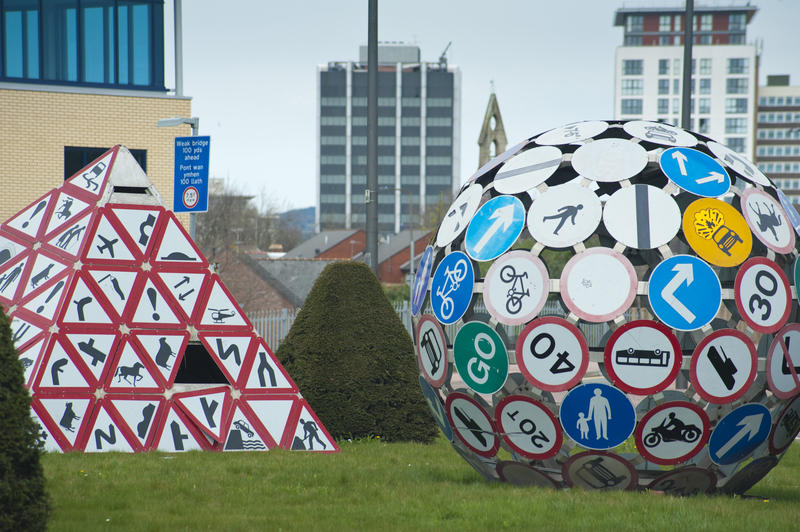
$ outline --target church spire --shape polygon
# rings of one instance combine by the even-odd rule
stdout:
[[[505,151],[507,146],[507,140],[495,92],[493,79],[491,82],[491,92],[483,122],[478,140],[479,149],[479,168],[496,155]]]

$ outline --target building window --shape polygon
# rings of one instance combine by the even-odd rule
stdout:
[[[122,2],[112,0],[41,2],[26,0],[2,3],[0,46],[2,53],[0,79],[27,80],[112,86],[164,91],[164,67],[163,0],[134,0]]]
[[[745,30],[746,19],[746,15],[742,13],[733,13],[729,15],[729,31],[741,30]]]
[[[729,43],[727,43],[733,45],[736,44],[745,44],[745,34],[743,33],[733,33],[729,35]]]
[[[667,114],[669,111],[669,100],[666,98],[659,98],[657,101],[657,112],[660,114]]]
[[[709,129],[709,119],[707,118],[699,118],[698,123],[698,132],[701,133],[708,133]]]
[[[682,15],[674,15],[673,20],[674,18],[674,27],[675,31],[681,31],[682,27],[682,23],[683,17]]]
[[[743,153],[745,150],[745,139],[738,137],[727,137],[725,141],[726,145],[732,150],[739,153]]]
[[[726,113],[747,113],[747,108],[748,98],[726,98],[725,105],[726,105],[725,110]]]
[[[675,78],[673,80],[673,95],[677,95],[680,94],[681,89],[680,80],[681,79]]]
[[[711,31],[712,29],[713,16],[710,14],[704,14],[700,16],[700,24],[699,31]]]
[[[695,43],[699,45],[710,45],[711,43],[711,35],[709,34],[698,34],[695,39]]]
[[[621,100],[621,114],[626,115],[633,115],[642,113],[642,99],[637,99],[625,98]]]
[[[663,46],[667,46],[672,45],[673,40],[671,35],[660,35],[659,38],[659,45]]]
[[[672,112],[673,114],[678,113],[681,111],[680,106],[680,99],[678,98],[673,98],[672,101]]]
[[[711,102],[710,98],[699,98],[698,105],[699,106],[698,111],[699,114],[710,114],[711,110],[710,109],[710,102]]]
[[[727,74],[748,74],[749,68],[749,63],[748,58],[729,58],[727,61]]]
[[[643,31],[643,16],[639,15],[628,15],[626,18],[626,32],[639,32]]]
[[[626,35],[624,41],[625,46],[642,46],[643,42],[642,36]]]
[[[643,75],[643,60],[622,60],[622,75]]]
[[[658,82],[658,94],[661,95],[668,95],[669,93],[669,79],[659,79]]]
[[[622,79],[621,95],[641,95],[643,92],[643,79]]]
[[[712,58],[700,58],[700,68],[699,75],[711,75],[712,62]]]
[[[702,96],[702,94],[706,94],[706,95],[711,93],[711,78],[701,78],[699,81],[699,92]]]
[[[658,74],[661,75],[669,75],[669,66],[670,60],[668,59],[659,59],[658,66]]]
[[[671,15],[659,15],[659,32],[669,32],[671,29]]]
[[[725,134],[742,134],[747,132],[747,118],[725,118]]]
[[[728,78],[726,81],[726,94],[747,94],[748,90],[748,78]]]
[[[111,148],[84,147],[64,146],[64,180],[70,178],[80,170],[109,150]],[[143,171],[147,172],[147,150],[141,149],[129,149],[130,152]]]

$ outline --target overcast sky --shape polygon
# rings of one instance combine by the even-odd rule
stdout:
[[[211,176],[225,178],[238,191],[266,197],[281,210],[315,205],[315,144],[316,66],[331,61],[358,60],[358,46],[367,43],[367,0],[284,2],[256,0],[237,0],[223,5],[216,0],[184,0],[183,5],[184,94],[192,97],[192,113],[200,118],[200,134],[211,136]],[[619,0],[497,0],[493,1],[385,0],[379,2],[378,40],[419,44],[423,61],[435,61],[451,40],[448,62],[462,69],[461,181],[467,179],[478,163],[477,139],[493,80],[510,146],[538,132],[576,120],[613,118],[613,65],[615,48],[622,43],[622,28],[613,26],[614,9],[644,3]],[[790,74],[792,83],[800,85],[800,0],[751,0],[759,9],[748,29],[748,42],[762,41],[760,75],[762,84],[767,74]],[[731,5],[739,0],[702,2],[696,4]],[[174,72],[167,70],[167,85],[174,88]],[[683,5],[675,0],[667,0],[649,5]]]

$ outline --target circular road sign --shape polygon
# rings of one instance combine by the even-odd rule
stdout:
[[[445,335],[439,323],[432,315],[424,314],[417,325],[416,336],[416,348],[419,365],[426,379],[434,386],[438,387],[444,384],[447,374],[447,344]]]
[[[640,249],[652,249],[667,243],[677,234],[681,225],[681,214],[678,205],[670,195],[656,187],[643,184],[637,184],[629,187],[624,187],[612,194],[606,202],[603,214],[603,220],[606,228],[615,239],[629,247]]]
[[[800,392],[800,324],[792,323],[783,328],[772,341],[767,357],[767,380],[770,390],[778,397],[782,399],[789,399]]]
[[[654,463],[662,465],[676,464],[687,460],[696,455],[705,445],[710,435],[710,422],[705,412],[695,404],[683,401],[672,401],[660,405],[647,412],[638,423],[635,435],[637,448],[644,458]]]
[[[564,319],[556,317],[543,317],[530,322],[520,334],[516,344],[516,360],[520,370],[527,380],[539,389],[553,392],[566,390],[579,383],[585,374],[588,367],[589,357],[588,345],[584,337],[576,327]]]
[[[788,217],[790,223],[794,228],[796,233],[800,236],[800,214],[793,205],[791,201],[782,190],[779,188],[776,190],[780,203]]]
[[[434,257],[433,246],[427,246],[420,260],[419,266],[414,279],[412,298],[412,314],[416,316],[420,312],[424,302],[430,280],[430,276]]]
[[[752,187],[746,189],[741,196],[741,206],[745,219],[755,235],[765,245],[776,252],[785,254],[790,253],[794,249],[795,239],[794,231],[781,205],[772,196],[761,190]]]
[[[536,138],[536,143],[540,145],[555,145],[579,142],[590,138],[600,134],[607,130],[610,125],[604,121],[583,121],[569,124],[556,128],[544,133]]]
[[[527,458],[541,460],[549,458],[557,454],[562,444],[562,430],[554,415],[541,403],[529,397],[520,395],[512,395],[506,397],[498,403],[495,411],[496,425],[503,438],[514,451]]]
[[[189,186],[184,189],[182,196],[182,202],[185,208],[192,209],[198,204],[200,197],[199,193],[197,188],[193,186]]]
[[[565,397],[561,405],[559,417],[564,431],[581,446],[589,449],[600,450],[610,449],[623,443],[633,432],[636,422],[636,414],[632,403],[624,393],[615,387],[602,383],[586,383],[573,388]]]
[[[440,225],[436,241],[436,246],[442,248],[449,244],[466,228],[479,206],[483,192],[483,188],[480,184],[474,183],[462,191],[449,208]]]
[[[722,299],[721,284],[714,270],[701,259],[688,255],[675,255],[659,263],[653,270],[649,279],[648,300],[655,315],[668,326],[683,331],[687,331],[699,329],[711,322],[719,310]]]
[[[612,383],[627,392],[639,395],[648,395],[665,389],[673,382],[681,367],[682,355],[680,344],[675,336],[667,326],[658,322],[646,320],[637,320],[622,325],[613,333],[606,344],[604,355],[604,365]]]
[[[570,183],[550,188],[539,196],[532,204],[528,212],[527,226],[531,234],[536,241],[550,247],[559,248],[564,248],[572,246],[589,238],[595,231],[602,217],[603,208],[600,200],[594,192],[587,188],[576,184]]]
[[[573,456],[562,465],[562,472],[564,479],[569,486],[595,490],[633,490],[637,484],[638,475],[633,466],[626,460],[612,453],[600,452],[584,452]]]
[[[553,480],[544,473],[533,467],[522,463],[510,461],[501,461],[497,467],[497,471],[501,479],[510,484],[518,486],[536,486],[544,488],[557,488],[558,486]]]
[[[495,259],[510,248],[520,235],[525,225],[525,210],[521,201],[514,196],[504,195],[493,198],[483,204],[472,219],[467,229],[464,242],[466,251],[469,256],[478,261],[487,261]]]
[[[739,268],[735,280],[735,300],[737,308],[747,324],[755,330],[762,333],[771,333],[776,331],[787,322],[791,309],[792,297],[788,279],[782,270],[772,261],[763,257],[754,257],[749,259]]]
[[[759,403],[748,403],[733,410],[718,422],[709,440],[709,454],[713,462],[723,466],[735,463],[745,458],[767,439],[771,426],[771,416],[769,410]]]
[[[721,200],[710,198],[704,198],[693,201],[684,211],[682,223],[683,231],[688,243],[696,253],[709,262],[717,266],[728,267],[736,266],[746,260],[752,250],[752,235],[747,223],[738,210]]]
[[[446,256],[436,268],[431,285],[431,303],[435,316],[444,324],[452,324],[459,320],[466,311],[471,300],[474,283],[474,272],[471,260],[464,252],[457,251]]]
[[[731,183],[730,177],[724,167],[715,159],[696,149],[680,147],[666,149],[659,158],[660,169],[673,182],[683,189],[698,196],[709,197],[717,197],[723,195],[729,190]]]
[[[623,126],[624,131],[633,136],[646,141],[663,145],[691,147],[696,145],[698,141],[691,133],[668,124],[658,122],[644,121],[627,121]]]
[[[539,185],[555,173],[562,161],[562,151],[555,146],[538,146],[519,153],[504,164],[494,177],[494,189],[503,194],[515,194],[529,190]]]
[[[752,163],[733,150],[719,143],[712,141],[708,141],[707,146],[718,159],[749,182],[767,186],[771,185],[770,180]]]
[[[565,264],[560,281],[560,288],[563,300],[568,309],[582,319],[592,322],[602,322],[615,319],[629,308],[637,293],[638,279],[632,264],[625,256],[615,250],[603,247],[595,247],[576,254]]]
[[[757,355],[755,347],[748,336],[736,329],[724,329],[716,331],[702,339],[693,352],[690,368],[691,380],[698,394],[707,401],[717,404],[729,403],[741,397],[755,380],[757,372]]]
[[[655,479],[647,488],[653,491],[658,491],[678,496],[691,496],[710,492],[716,484],[716,476],[709,470],[695,467],[687,467],[671,471]]]
[[[500,439],[495,432],[493,421],[478,402],[465,393],[459,392],[452,392],[447,397],[445,406],[450,424],[458,437],[470,450],[479,455],[488,458],[495,455],[500,445]]]
[[[455,366],[464,382],[473,390],[482,394],[493,394],[502,388],[508,375],[509,367],[507,350],[499,334],[491,327],[484,322],[472,321],[463,325],[456,335],[453,346]]]
[[[441,400],[427,381],[420,374],[419,380],[425,399],[434,418],[443,434],[449,441],[453,442],[453,432],[444,407]]]
[[[800,396],[797,396],[787,404],[778,416],[771,433],[769,441],[770,453],[774,455],[782,453],[794,440],[800,432]]]
[[[574,169],[582,176],[600,182],[618,182],[635,176],[647,166],[648,156],[646,150],[639,144],[626,139],[616,138],[605,138],[586,143],[579,147],[573,154],[571,162]]]
[[[541,310],[546,302],[549,292],[549,276],[545,265],[539,258],[524,250],[517,250],[506,254],[497,259],[488,270],[484,279],[483,298],[488,310],[498,321],[507,325],[520,325],[533,319]]]

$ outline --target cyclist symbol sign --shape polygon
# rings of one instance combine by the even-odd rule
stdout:
[[[431,303],[435,316],[444,324],[452,324],[459,320],[465,312],[471,300],[474,281],[474,270],[470,259],[462,252],[458,251],[446,256],[440,263],[435,271],[431,285]]]
[[[539,258],[524,250],[519,250],[507,253],[495,261],[486,274],[484,281],[483,299],[488,310],[499,322],[509,325],[519,325],[525,323],[537,315],[545,304],[549,291],[549,279],[546,267]]]

